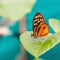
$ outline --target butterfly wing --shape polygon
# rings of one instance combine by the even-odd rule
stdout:
[[[37,12],[34,17],[33,22],[33,33],[34,37],[39,37],[47,35],[48,31],[48,25],[46,24],[45,23],[43,16],[38,12]],[[43,34],[42,32],[43,29]],[[45,27],[45,28],[44,29],[44,27]]]
[[[38,12],[37,12],[34,17],[33,22],[33,34],[36,38],[37,36],[37,29],[39,24],[44,23],[44,19],[42,15]]]
[[[37,33],[38,37],[42,37],[47,35],[49,32],[48,25],[45,23],[41,24],[39,24],[37,31]]]

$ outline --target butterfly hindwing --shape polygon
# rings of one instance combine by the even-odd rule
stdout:
[[[37,35],[38,37],[42,37],[47,35],[49,31],[48,32],[49,28],[48,30],[48,25],[44,23],[38,26]]]

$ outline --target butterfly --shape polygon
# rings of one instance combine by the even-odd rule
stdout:
[[[42,37],[46,36],[49,32],[49,29],[47,24],[46,24],[44,19],[41,13],[37,12],[34,17],[33,20],[33,32],[32,36],[37,37]]]

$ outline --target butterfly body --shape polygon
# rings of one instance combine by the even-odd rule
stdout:
[[[35,37],[42,37],[46,36],[49,32],[49,29],[47,24],[46,24],[44,19],[42,15],[41,15],[38,11],[34,17],[33,22],[33,34],[31,34]]]

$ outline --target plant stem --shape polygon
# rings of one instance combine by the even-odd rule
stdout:
[[[33,60],[38,60],[38,58],[34,58]]]

